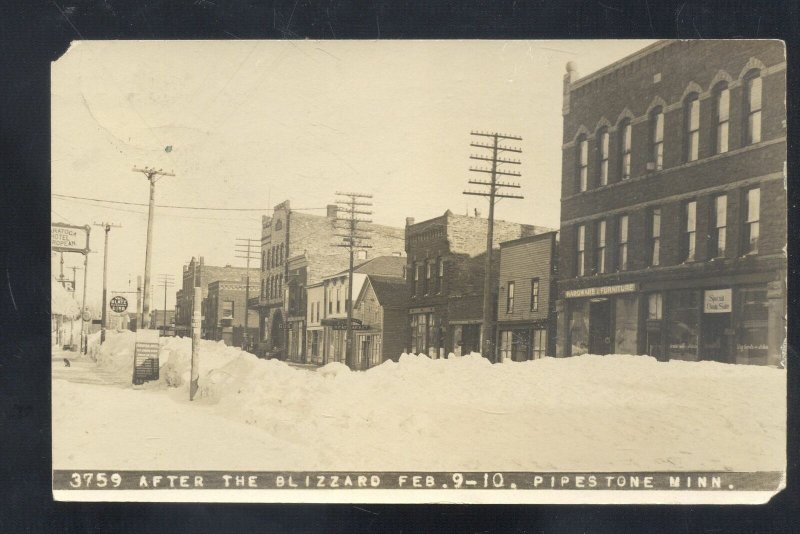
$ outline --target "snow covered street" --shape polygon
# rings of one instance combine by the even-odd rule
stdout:
[[[276,360],[262,360],[220,343],[201,342],[200,398],[189,403],[187,386],[190,339],[162,338],[160,381],[136,388],[130,385],[134,334],[112,332],[102,350],[93,350],[94,360],[73,359],[67,368],[59,351],[53,353],[53,460],[55,469],[105,468],[126,469],[395,470],[621,470],[783,470],[785,459],[785,371],[773,368],[701,362],[660,362],[645,356],[585,356],[493,365],[476,355],[442,360],[406,355],[365,372],[353,372],[338,363],[315,370],[297,369]]]

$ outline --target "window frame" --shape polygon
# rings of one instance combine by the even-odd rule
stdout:
[[[698,92],[688,94],[684,101],[684,133],[685,137],[684,148],[684,162],[691,162],[699,160],[700,136],[700,102]]]
[[[576,229],[576,276],[580,277],[585,276],[585,244],[586,224],[579,224]]]
[[[596,242],[595,245],[595,264],[594,266],[596,274],[605,274],[606,255],[607,247],[607,222],[604,218],[596,222],[595,231]]]
[[[515,281],[507,281],[506,302],[506,313],[511,315],[514,311],[515,289]]]
[[[742,256],[755,255],[759,253],[760,230],[760,212],[761,188],[758,186],[745,189],[743,197],[742,208],[742,219],[743,223],[742,240]],[[751,206],[755,205],[755,218],[751,220]],[[755,202],[750,197],[750,193],[757,192]],[[753,230],[755,227],[755,243],[753,246]]]
[[[630,179],[632,174],[632,127],[631,120],[626,118],[619,124],[619,153],[620,157],[619,166],[619,175],[621,181]]]
[[[761,142],[762,138],[763,92],[763,80],[761,73],[758,69],[753,69],[747,73],[744,79],[744,97],[743,101],[745,109],[744,112],[744,145],[747,146]],[[753,87],[758,79],[758,107],[754,109],[753,102],[755,93]],[[754,120],[757,116],[757,129]]]
[[[730,88],[726,82],[721,82],[715,86],[713,94],[714,96],[714,108],[715,128],[714,133],[715,137],[714,142],[714,154],[722,154],[728,152],[730,148],[729,144],[730,140]],[[722,113],[722,107],[723,95],[725,96],[726,105],[725,114]],[[724,138],[724,148],[722,142],[723,136]]]
[[[533,312],[539,311],[539,302],[540,280],[539,276],[531,279],[531,288],[530,311]]]
[[[617,216],[617,251],[615,263],[616,263],[616,271],[624,271],[628,270],[628,247],[630,230],[629,225],[629,218],[628,214],[622,214]],[[624,237],[622,231],[623,227],[625,228]],[[621,261],[623,257],[625,261]]]
[[[660,266],[661,223],[663,212],[661,206],[657,206],[650,209],[649,224],[649,239],[648,262],[649,266],[655,267]],[[657,215],[658,224],[656,226],[656,213]]]
[[[588,145],[588,137],[583,133],[578,139],[576,144],[577,154],[577,164],[576,168],[577,172],[577,188],[579,193],[584,192],[588,190],[588,170],[589,166]]]
[[[608,185],[609,181],[609,166],[610,144],[610,135],[607,127],[603,127],[596,134],[598,157],[598,171],[597,169],[598,184],[600,187]]]
[[[650,161],[654,166],[654,171],[661,171],[664,167],[664,112],[662,106],[657,106],[650,111],[649,117],[650,139]]]
[[[683,231],[683,247],[682,254],[684,263],[688,263],[696,261],[697,212],[697,200],[688,200],[683,203],[683,215],[682,219]],[[689,216],[691,211],[692,217]]]
[[[710,221],[711,219],[709,256],[712,258],[720,258],[725,257],[727,246],[727,193],[723,193],[712,197]],[[724,205],[720,206],[720,201]]]

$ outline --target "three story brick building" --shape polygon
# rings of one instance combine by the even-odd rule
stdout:
[[[581,79],[569,63],[564,81],[562,197],[558,297],[558,354],[565,355],[588,353],[646,353],[660,358],[770,364],[779,364],[785,332],[786,287],[786,64],[784,47],[778,41],[662,41]]]

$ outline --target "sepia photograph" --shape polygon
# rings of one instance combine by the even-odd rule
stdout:
[[[543,503],[765,503],[785,486],[787,397],[787,58],[780,40],[234,40],[114,41],[78,39],[51,65],[51,311],[52,489],[56,501]]]

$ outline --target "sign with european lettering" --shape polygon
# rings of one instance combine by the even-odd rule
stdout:
[[[730,313],[732,308],[732,289],[718,289],[716,290],[706,290],[704,293],[704,313]]]
[[[90,228],[87,226],[78,226],[61,223],[51,223],[51,247],[53,251],[68,252],[78,252],[84,254],[88,253],[89,249],[89,234]]]
[[[565,298],[577,298],[603,296],[622,293],[636,292],[638,286],[634,283],[630,283],[626,284],[622,284],[606,286],[599,286],[565,291]]]

